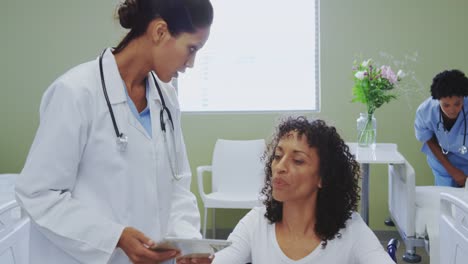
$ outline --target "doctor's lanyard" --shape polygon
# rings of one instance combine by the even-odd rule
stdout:
[[[466,138],[467,127],[466,122],[466,114],[464,110],[464,107],[462,107],[462,110],[464,118],[463,123],[464,121],[464,126],[463,143],[458,150],[459,153],[463,155],[467,153],[468,151],[468,150],[465,144]],[[447,134],[449,132],[445,129],[445,125],[443,123],[442,115],[442,111],[440,107],[439,108],[439,121],[437,125],[437,127],[438,131],[441,124],[443,128],[443,132],[447,146],[450,148],[449,142]],[[445,150],[440,142],[439,143],[440,147],[443,154],[446,155],[449,153],[449,149]]]
[[[183,177],[180,174],[177,160],[175,139],[174,128],[173,120],[169,109],[166,105],[161,89],[157,81],[153,72],[150,72],[161,100],[162,107],[160,111],[160,124],[162,132],[163,132],[165,148],[170,165],[172,175],[175,180],[179,180]],[[110,102],[108,97],[107,90],[104,78],[103,67],[102,62],[104,54],[107,51],[104,49],[99,58],[100,75],[102,88],[112,121],[115,133],[117,137],[116,141],[118,149],[122,152],[126,151],[128,143],[128,138],[125,134],[120,132],[116,122],[113,110]],[[169,130],[172,135],[171,146],[174,152],[174,157],[172,160],[170,153],[169,147],[169,143],[167,139],[167,133],[166,122],[164,116],[165,112],[169,123]]]

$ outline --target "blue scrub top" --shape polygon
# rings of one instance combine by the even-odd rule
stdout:
[[[446,156],[453,165],[468,174],[468,153],[464,154],[459,153],[459,149],[463,144],[466,133],[465,127],[467,120],[464,119],[468,114],[468,98],[464,97],[464,106],[465,116],[461,111],[456,121],[450,131],[445,131],[442,123],[440,119],[440,113],[439,100],[435,100],[430,97],[423,102],[417,109],[414,126],[416,138],[423,143],[421,151],[427,155],[429,164],[434,172],[435,176],[440,175],[446,177],[450,177],[446,171],[434,155],[426,143],[430,139],[435,135],[440,145],[444,150],[449,152]],[[468,139],[465,139],[465,145],[468,145]]]
[[[128,94],[128,92],[125,83],[124,84],[125,92],[127,99],[128,104],[130,109],[134,116],[139,122],[147,132],[149,137],[151,138],[152,136],[152,132],[151,119],[150,110],[148,106],[149,105],[148,103],[145,109],[144,109],[139,113],[134,103]],[[146,81],[146,98],[148,102],[149,100],[149,89],[148,78]]]
[[[462,113],[459,114],[455,123],[450,131],[444,131],[443,125],[440,121],[440,114],[439,101],[431,98],[426,99],[418,108],[414,125],[416,138],[423,143],[422,152],[428,155],[434,155],[425,142],[432,138],[434,134],[435,134],[439,143],[443,149],[448,151],[466,162],[468,161],[468,154],[461,154],[457,151],[463,144],[464,138],[466,133],[465,128],[466,123],[465,116],[468,116],[466,112],[468,109],[468,98],[464,97],[464,105],[465,115]]]

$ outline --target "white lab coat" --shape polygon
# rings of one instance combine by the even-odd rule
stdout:
[[[178,181],[173,180],[160,125],[161,102],[152,78],[148,75],[150,87],[148,105],[151,112],[152,138],[133,115],[128,105],[123,83],[113,55],[108,49],[103,58],[103,66],[108,95],[120,130],[128,136],[128,145],[125,153],[117,149],[116,137],[101,85],[98,59],[75,67],[56,80],[44,94],[40,109],[40,124],[29,154],[16,186],[17,198],[33,220],[31,239],[31,263],[65,264],[78,263],[130,263],[122,249],[115,249],[124,226],[132,226],[156,241],[167,235],[200,238],[199,213],[195,197],[190,191],[191,174],[180,125],[180,110],[174,88],[168,84],[160,82],[166,104],[174,120],[178,164],[183,178]]]

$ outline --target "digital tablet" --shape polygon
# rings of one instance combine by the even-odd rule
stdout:
[[[171,250],[180,250],[182,257],[208,257],[213,254],[222,249],[230,245],[231,241],[212,239],[192,239],[169,237],[167,237],[150,249],[160,252]]]

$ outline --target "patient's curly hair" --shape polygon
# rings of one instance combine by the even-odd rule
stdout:
[[[315,231],[317,236],[322,240],[322,246],[326,247],[328,241],[340,236],[339,230],[345,227],[345,222],[350,218],[353,211],[356,211],[358,202],[360,198],[359,194],[360,190],[358,183],[360,175],[360,167],[354,156],[350,153],[349,148],[342,139],[333,126],[329,126],[322,120],[314,120],[309,122],[306,117],[301,116],[296,118],[292,117],[287,118],[280,123],[272,140],[268,145],[264,155],[265,163],[265,185],[261,192],[264,197],[263,203],[266,207],[265,217],[272,223],[280,222],[282,219],[282,202],[276,201],[272,195],[272,171],[271,167],[274,157],[275,150],[280,140],[290,132],[295,131],[301,136],[306,136],[309,147],[316,148],[319,158],[319,174],[321,178],[322,188],[319,189],[317,198]]]
[[[431,94],[432,98],[438,100],[445,97],[458,96],[464,96],[462,97],[468,96],[468,79],[462,71],[454,69],[455,70],[446,70],[442,72],[437,74],[433,79],[431,86]]]

